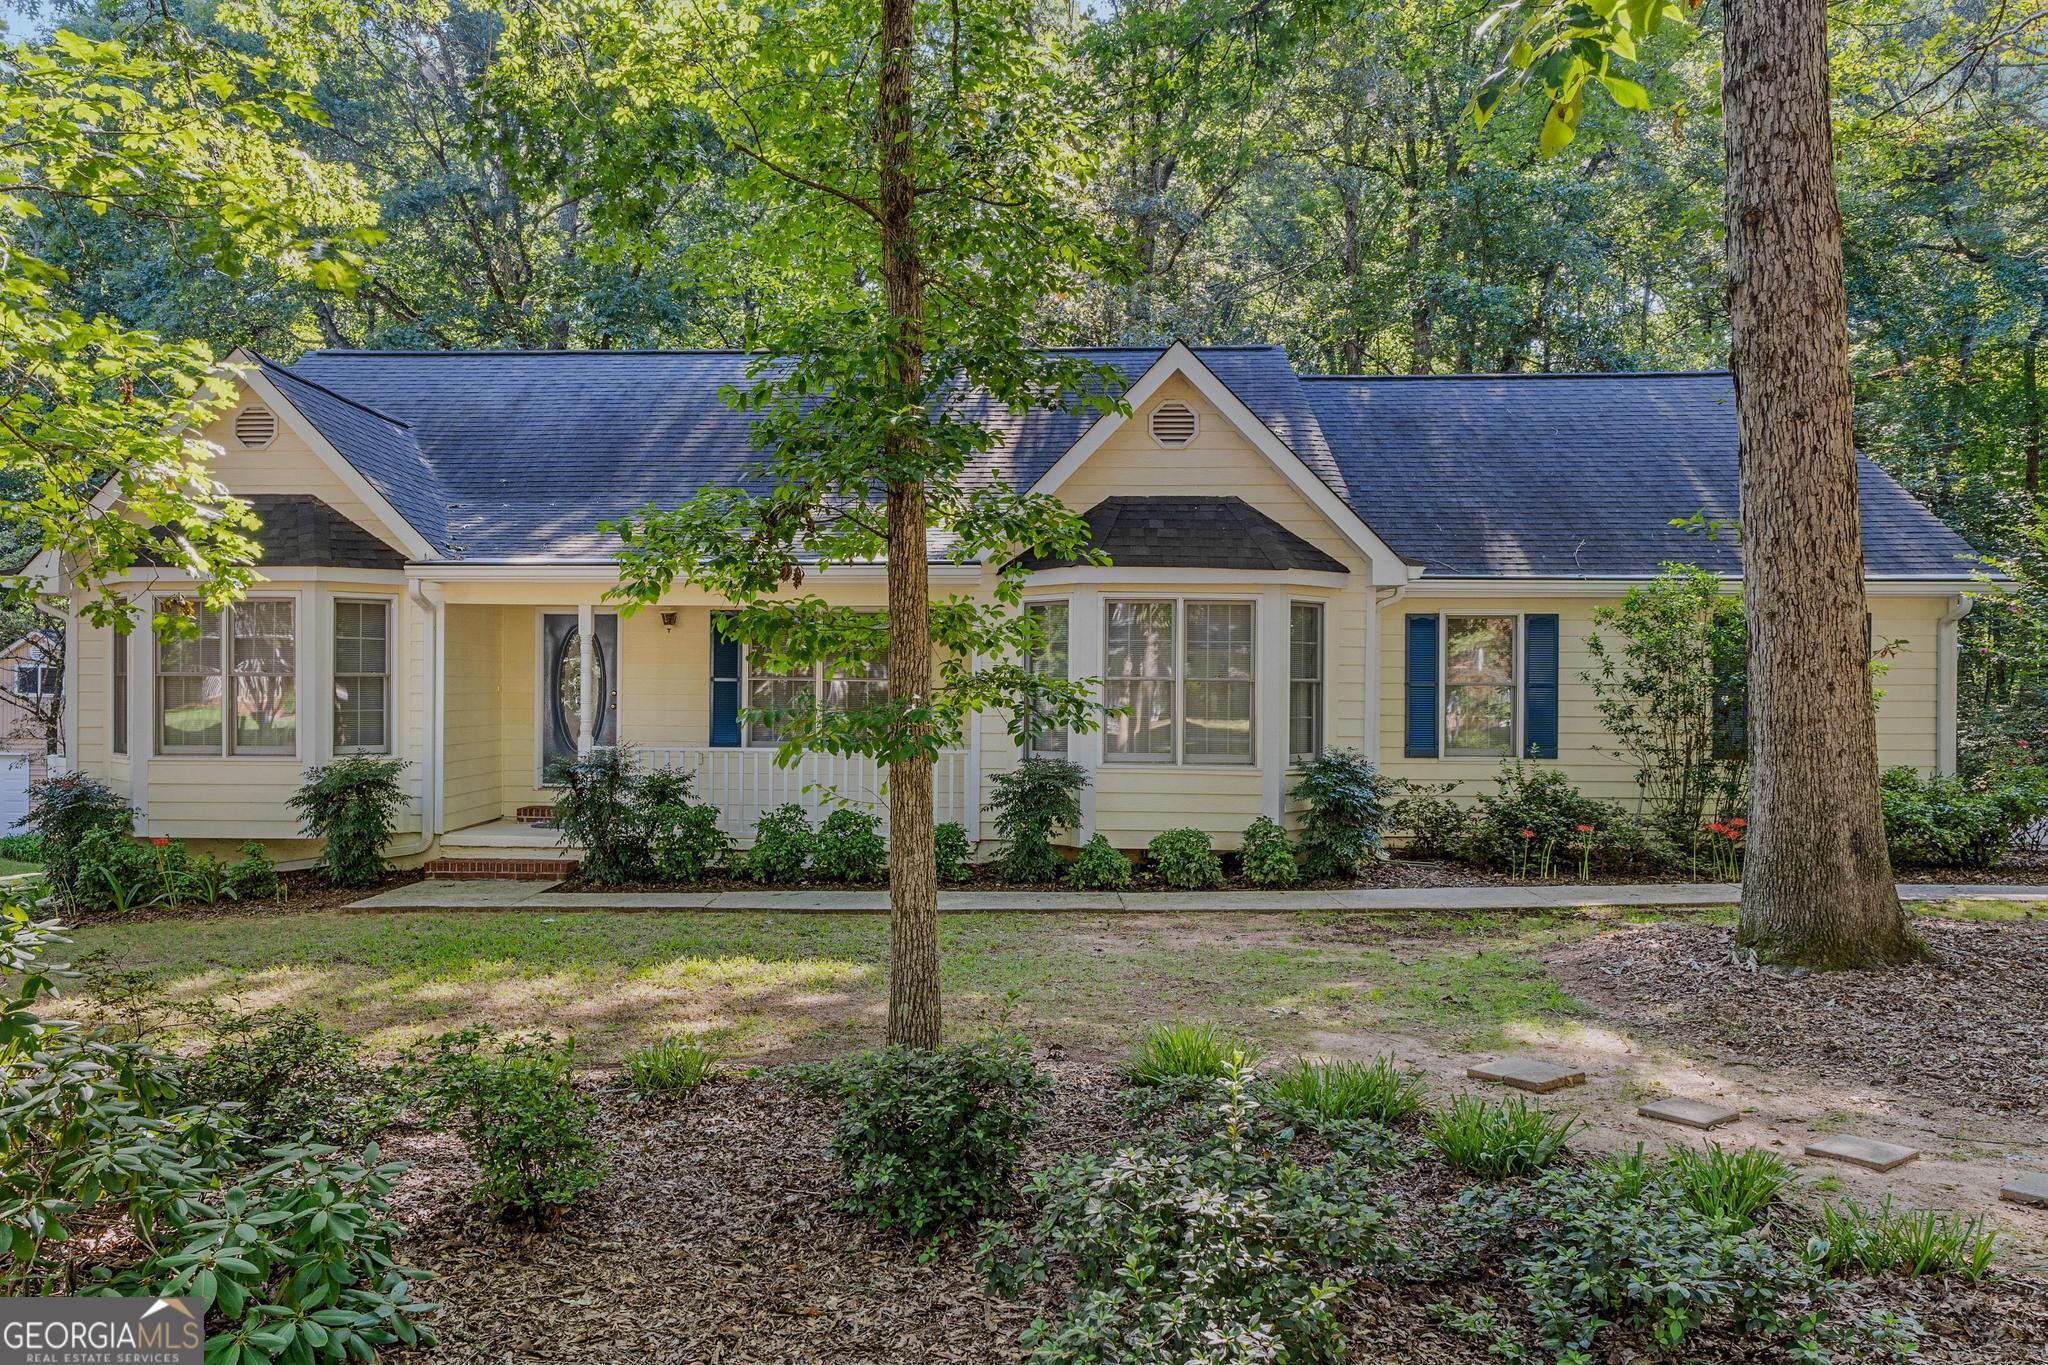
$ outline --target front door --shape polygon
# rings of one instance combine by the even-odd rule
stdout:
[[[545,613],[543,619],[543,643],[540,681],[542,705],[542,774],[551,774],[558,763],[576,758],[582,685],[578,616],[574,613]],[[593,744],[604,747],[616,743],[618,684],[617,654],[618,624],[616,614],[595,615],[592,655],[596,703],[592,715]]]

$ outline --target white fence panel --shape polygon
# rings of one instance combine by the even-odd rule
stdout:
[[[774,807],[792,802],[801,806],[814,824],[842,804],[867,809],[879,817],[886,833],[888,818],[885,770],[871,758],[806,752],[789,768],[776,765],[774,750],[739,748],[683,748],[637,745],[632,749],[641,766],[683,771],[693,775],[695,798],[719,809],[721,829],[737,840],[749,841],[761,816]],[[973,824],[968,755],[965,750],[946,750],[938,756],[934,769],[935,821]]]
[[[0,834],[20,833],[20,822],[27,812],[31,755],[17,753],[0,753]]]

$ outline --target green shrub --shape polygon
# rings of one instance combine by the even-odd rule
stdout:
[[[1532,1173],[1543,1169],[1563,1150],[1566,1140],[1577,1125],[1577,1119],[1555,1116],[1519,1097],[1492,1103],[1469,1096],[1460,1096],[1431,1120],[1425,1131],[1425,1140],[1449,1166],[1467,1173],[1497,1179]]]
[[[957,822],[943,822],[934,827],[934,855],[937,878],[941,883],[960,883],[970,879],[971,873],[966,861],[971,851],[965,827]]]
[[[1219,885],[1223,879],[1221,861],[1213,851],[1207,834],[1192,827],[1165,831],[1152,839],[1147,848],[1148,863],[1152,871],[1169,885],[1186,889],[1196,889]]]
[[[1368,1171],[1340,1152],[1325,1164],[1304,1164],[1288,1149],[1286,1133],[1264,1118],[1253,1099],[1250,1072],[1241,1066],[1223,1078],[1221,1102],[1193,1133],[1158,1129],[1139,1146],[1067,1157],[1032,1179],[1029,1192],[1038,1217],[1021,1240],[1005,1227],[990,1225],[981,1248],[981,1266],[999,1292],[1028,1281],[1072,1280],[1064,1318],[1031,1328],[1024,1340],[1040,1361],[1337,1361],[1345,1355],[1344,1311],[1354,1290],[1397,1271],[1406,1257],[1389,1234],[1389,1209]]]
[[[330,882],[337,886],[356,887],[371,885],[390,870],[381,852],[394,836],[394,821],[405,800],[399,779],[409,763],[401,759],[356,754],[307,770],[305,782],[287,803],[300,813],[302,831],[309,837],[326,841],[318,863]]]
[[[813,842],[812,869],[814,875],[823,879],[857,884],[879,881],[887,875],[888,847],[881,833],[879,817],[867,811],[851,807],[841,807],[831,812],[822,823]]]
[[[1409,857],[1427,859],[1452,859],[1463,857],[1471,811],[1452,796],[1458,782],[1425,783],[1399,779],[1397,786],[1404,794],[1392,807],[1389,818],[1391,826],[1406,835],[1405,851]]]
[[[193,1096],[206,1102],[235,1105],[237,1123],[265,1143],[305,1140],[347,1147],[359,1146],[390,1120],[392,1107],[382,1077],[363,1061],[361,1045],[350,1035],[324,1025],[308,1010],[276,1010],[227,1019],[218,1026],[222,1039],[188,1065],[187,1084]]]
[[[76,1292],[130,1296],[198,1296],[208,1308],[210,1357],[239,1362],[306,1361],[317,1336],[322,1360],[372,1360],[381,1349],[434,1341],[413,1319],[429,1307],[412,1299],[410,1285],[422,1275],[393,1261],[389,1195],[402,1165],[379,1162],[373,1145],[359,1161],[324,1145],[260,1149],[224,1106],[192,1100],[173,1061],[137,1043],[120,1043],[36,1013],[54,974],[41,960],[62,939],[52,923],[34,924],[15,906],[0,914],[0,957],[11,969],[9,994],[0,998],[0,1052],[9,1072],[9,1088],[0,1098],[0,1150],[31,1157],[0,1163],[0,1225],[14,1232],[0,1261],[0,1293],[33,1296]],[[145,1231],[140,1237],[104,1237],[113,1225]]]
[[[42,841],[39,836],[30,834],[0,835],[0,861],[34,864],[40,864],[44,861]]]
[[[1254,820],[1243,835],[1240,861],[1246,879],[1258,886],[1283,886],[1295,884],[1301,876],[1285,830],[1278,823],[1262,815]]]
[[[1392,783],[1356,750],[1330,750],[1304,764],[1291,798],[1306,803],[1297,857],[1302,874],[1310,880],[1345,879],[1355,877],[1362,863],[1381,854]]]
[[[1910,767],[1895,767],[1882,774],[1881,791],[1886,835],[1893,863],[1900,865],[1995,867],[2027,832],[2048,816],[2048,773],[2036,764],[2027,749],[2015,749],[2010,757],[1987,764],[1969,781],[1951,777],[1923,776]]]
[[[426,1041],[409,1052],[408,1066],[425,1124],[437,1130],[454,1132],[481,1169],[474,1200],[502,1216],[545,1222],[603,1181],[603,1154],[591,1130],[597,1106],[573,1085],[573,1043],[560,1043],[546,1033],[500,1040],[484,1030],[467,1029]]]
[[[721,827],[719,810],[709,804],[673,804],[665,802],[649,809],[650,843],[654,872],[661,880],[694,884],[702,881],[712,869],[729,866],[734,859],[734,843]]]
[[[1762,1148],[1729,1149],[1710,1142],[1703,1151],[1684,1147],[1673,1148],[1669,1160],[1672,1178],[1692,1208],[1709,1218],[1747,1226],[1793,1182],[1796,1172],[1783,1158]]]
[[[1106,836],[1098,832],[1084,845],[1067,871],[1067,882],[1078,889],[1091,890],[1117,889],[1128,886],[1133,878],[1130,860],[1110,843]]]
[[[993,793],[988,809],[992,812],[994,833],[1006,846],[999,865],[1002,877],[1013,882],[1050,882],[1058,880],[1063,862],[1051,843],[1055,834],[1074,827],[1080,819],[1079,793],[1088,782],[1087,770],[1068,761],[1034,756],[1022,759],[1012,770],[995,774],[991,781]]]
[[[861,1052],[789,1073],[793,1081],[836,1097],[841,1105],[831,1145],[851,1190],[846,1205],[884,1228],[899,1228],[914,1239],[959,1224],[1003,1199],[1023,1145],[1037,1120],[1039,1099],[1049,1087],[1021,1040],[997,1037],[932,1051],[896,1047]]]
[[[715,1068],[720,1056],[695,1035],[683,1037],[666,1037],[631,1052],[625,1057],[625,1066],[636,1093],[644,1096],[663,1094],[689,1094],[699,1087]]]
[[[1670,864],[1674,855],[1667,841],[1621,807],[1585,796],[1558,769],[1536,768],[1514,759],[1501,766],[1494,791],[1479,793],[1457,855],[1483,868],[1529,877],[1574,876],[1584,867],[1617,872],[1636,870],[1653,871]]]
[[[282,892],[282,881],[262,842],[251,840],[239,845],[240,859],[226,867],[224,885],[227,894],[242,900],[273,899]]]
[[[581,847],[581,876],[598,885],[615,885],[647,881],[656,874],[652,834],[653,812],[664,805],[680,806],[688,801],[689,778],[681,773],[659,777],[653,804],[642,798],[646,779],[633,752],[625,746],[595,748],[573,759],[558,762],[546,775],[549,783],[560,788],[552,812],[562,845]]]
[[[75,907],[85,910],[109,909],[122,913],[171,899],[172,883],[164,876],[163,858],[157,847],[124,833],[99,828],[85,834],[72,855],[72,883],[69,900]]]
[[[1649,1340],[1660,1359],[1697,1359],[1694,1341],[1713,1329],[1780,1348],[1785,1358],[1803,1360],[1896,1358],[1910,1353],[1918,1338],[1913,1328],[1881,1316],[1845,1320],[1837,1307],[1841,1289],[1803,1256],[1779,1247],[1747,1225],[1708,1218],[1692,1207],[1668,1171],[1638,1157],[1551,1172],[1522,1187],[1467,1189],[1451,1207],[1449,1233],[1466,1249],[1505,1245],[1507,1278],[1521,1290],[1542,1349],[1560,1362],[1604,1359],[1600,1336],[1611,1327]],[[1511,1359],[1531,1358],[1517,1334],[1496,1325],[1492,1354]]]
[[[1945,1212],[1894,1209],[1889,1195],[1868,1210],[1850,1201],[1823,1205],[1818,1235],[1809,1249],[1813,1258],[1833,1274],[1855,1267],[1872,1276],[1895,1272],[1913,1276],[1934,1275],[1952,1276],[1973,1283],[1988,1274],[1996,1252],[1997,1236],[1986,1228],[1983,1219]]]
[[[1424,1089],[1420,1074],[1399,1070],[1392,1056],[1380,1056],[1369,1063],[1347,1060],[1316,1062],[1301,1058],[1273,1072],[1265,1083],[1275,1103],[1290,1114],[1327,1124],[1367,1121],[1392,1126],[1412,1118],[1423,1107]]]
[[[1208,1023],[1156,1024],[1148,1028],[1125,1065],[1124,1076],[1141,1085],[1157,1085],[1185,1079],[1211,1080],[1223,1078],[1235,1064],[1248,1066],[1258,1058],[1259,1050],[1254,1044],[1225,1033]]]
[[[64,900],[71,901],[79,894],[79,853],[86,839],[95,832],[125,838],[134,834],[134,810],[129,803],[100,782],[81,774],[69,774],[41,781],[31,789],[29,809],[21,825],[38,841],[46,884]]]
[[[758,821],[753,845],[747,856],[747,869],[755,882],[794,882],[802,879],[809,862],[815,834],[802,807],[795,803],[787,803],[764,813]]]

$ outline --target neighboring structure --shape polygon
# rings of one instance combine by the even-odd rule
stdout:
[[[1325,747],[1356,747],[1399,777],[1485,783],[1509,755],[1559,767],[1594,795],[1634,802],[1632,771],[1606,752],[1583,671],[1591,610],[1679,559],[1739,578],[1737,545],[1675,530],[1673,518],[1736,513],[1736,436],[1727,375],[1299,377],[1278,347],[1093,351],[1128,377],[1129,417],[991,413],[1004,438],[976,475],[1057,495],[1085,516],[1113,567],[1035,562],[1027,596],[1057,644],[1044,665],[1103,680],[1107,700],[1130,710],[1102,731],[1041,741],[1091,771],[1082,830],[1134,848],[1169,826],[1199,825],[1227,848],[1256,815],[1284,815],[1293,761]],[[620,616],[604,599],[617,574],[600,522],[749,478],[748,420],[718,398],[749,364],[736,353],[312,353],[287,369],[244,352],[241,402],[204,433],[220,447],[217,474],[264,519],[263,584],[193,640],[122,638],[71,619],[65,728],[74,763],[130,795],[148,835],[291,841],[298,831],[285,802],[307,766],[355,751],[404,756],[413,798],[403,851],[473,857],[552,844],[515,817],[551,799],[541,777],[550,761],[596,745],[631,743],[651,762],[686,768],[740,836],[770,805],[819,799],[817,785],[876,800],[879,777],[866,761],[816,756],[778,770],[769,736],[738,716],[808,690],[828,699],[880,684],[879,666],[850,676],[765,676],[714,629],[721,601],[681,585],[658,608]],[[1873,633],[1891,645],[1879,716],[1881,761],[1946,772],[1954,766],[1955,628],[1973,582],[1968,548],[1868,461],[1863,463],[1863,516]],[[986,716],[937,766],[938,815],[978,830],[989,775],[1017,761],[1002,715]],[[884,575],[875,567],[833,568],[804,584],[838,602],[881,606]],[[986,594],[996,568],[933,554],[937,592]],[[174,571],[134,572],[124,589],[160,607],[190,590]]]
[[[25,756],[31,780],[41,780],[47,773],[47,761],[56,745],[63,665],[61,641],[52,633],[34,630],[0,647],[0,753]]]

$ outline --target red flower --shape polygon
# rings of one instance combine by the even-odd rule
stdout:
[[[1535,831],[1526,828],[1520,831],[1520,836],[1526,840],[1534,838]]]
[[[1577,831],[1584,834],[1589,834],[1594,832],[1594,827],[1589,824],[1578,824],[1576,827]]]
[[[2016,746],[2020,749],[2025,750],[2030,747],[2028,742],[2024,740],[2016,741]]]
[[[1716,834],[1724,834],[1728,832],[1728,828],[1724,823],[1717,821],[1709,823],[1706,827],[1709,832]]]
[[[1746,827],[1746,819],[1739,817],[1731,819],[1728,823],[1729,827],[1735,829],[1741,829]]]
[[[167,837],[156,837],[151,841],[153,845],[160,848],[169,846],[172,841]]]

